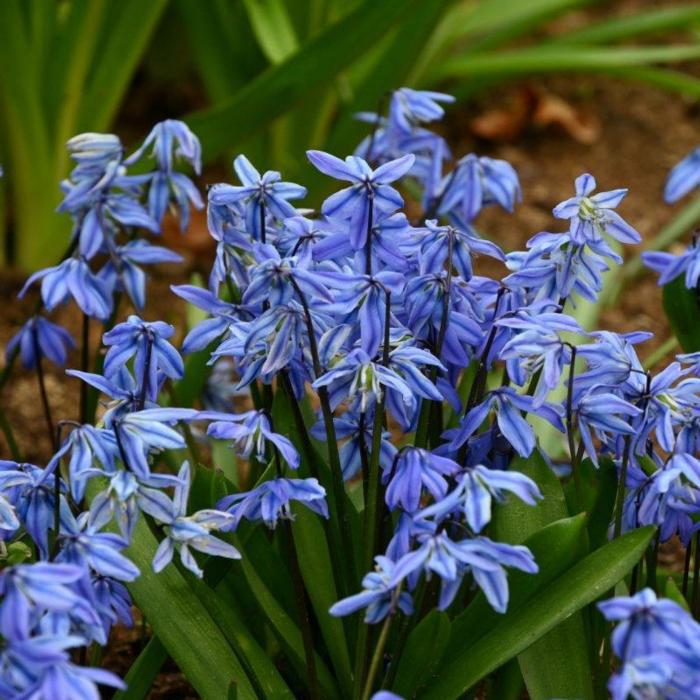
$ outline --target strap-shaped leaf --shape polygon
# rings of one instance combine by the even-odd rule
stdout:
[[[611,589],[639,561],[655,531],[654,527],[646,527],[626,534],[587,556],[530,599],[527,604],[506,615],[472,646],[462,649],[456,657],[443,667],[431,683],[428,690],[420,695],[421,700],[448,700],[459,697],[482,678],[528,647],[561,622]]]
[[[131,666],[124,680],[127,685],[127,689],[114,693],[113,700],[142,700],[148,696],[152,685],[162,666],[168,657],[167,651],[157,636],[153,636],[148,642]]]
[[[319,35],[286,61],[269,69],[229,99],[209,109],[192,114],[187,120],[190,126],[201,138],[205,158],[211,159],[240,143],[253,133],[262,128],[300,102],[314,89],[328,82],[351,64],[387,32],[400,17],[410,15],[419,0],[366,0],[362,5]]]
[[[583,618],[582,613],[576,613],[519,655],[518,660],[530,697],[534,700],[547,700],[554,697],[588,699],[593,697],[593,691]],[[528,476],[537,483],[544,497],[534,508],[513,497],[495,510],[493,524],[495,539],[519,545],[529,536],[550,523],[568,516],[567,504],[561,484],[538,450],[528,458],[515,458],[510,467]]]
[[[204,700],[224,700],[230,682],[235,681],[239,698],[256,699],[256,694],[238,659],[217,625],[193,591],[176,566],[171,565],[158,574],[152,572],[151,563],[158,544],[143,518],[137,526],[130,546],[126,553],[141,571],[141,575],[128,586],[135,602],[143,612],[155,633],[185,676]]]
[[[243,0],[247,12],[256,37],[262,50],[272,63],[280,63],[297,51],[299,47],[298,39],[284,0]]]

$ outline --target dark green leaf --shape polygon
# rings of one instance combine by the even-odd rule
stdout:
[[[409,636],[401,658],[397,660],[399,665],[392,689],[400,695],[410,697],[419,688],[434,669],[441,657],[450,637],[450,622],[446,613],[432,610],[418,624]]]
[[[312,40],[301,50],[286,61],[269,69],[230,98],[210,109],[191,115],[187,120],[190,126],[201,138],[205,158],[211,159],[240,143],[253,133],[288,111],[306,97],[310,91],[334,78],[380,39],[399,18],[411,13],[419,0],[384,0],[380,2],[367,0],[361,6]]]
[[[530,599],[527,604],[505,615],[474,645],[461,648],[461,652],[432,679],[429,690],[419,696],[423,700],[447,700],[458,697],[485,676],[528,647],[575,612],[597,599],[616,584],[639,561],[655,531],[652,526],[627,533],[584,558]]]
[[[700,310],[700,303],[697,289],[687,289],[685,285],[685,276],[681,275],[664,286],[663,293],[663,305],[671,327],[679,342],[685,352],[694,352],[700,350],[700,325],[697,321]]]
[[[162,666],[168,657],[167,651],[157,636],[153,636],[132,664],[124,680],[127,686],[125,690],[116,692],[112,700],[142,700],[147,697],[156,678]]]
[[[204,700],[221,700],[231,680],[235,679],[240,697],[253,699],[257,697],[251,684],[235,654],[219,628],[176,567],[172,565],[157,575],[152,571],[151,563],[158,544],[143,518],[137,526],[130,546],[126,552],[129,557],[141,570],[141,575],[128,586],[135,602],[143,612],[155,633],[185,676]]]
[[[593,692],[583,618],[579,612],[566,620],[519,655],[518,660],[530,697],[534,700],[547,700],[554,697],[592,698]],[[511,496],[506,503],[496,507],[493,520],[494,536],[497,540],[519,545],[528,537],[547,525],[568,516],[568,510],[563,490],[559,480],[537,449],[528,459],[516,458],[511,464],[511,468],[524,474],[537,483],[544,497],[534,508]]]

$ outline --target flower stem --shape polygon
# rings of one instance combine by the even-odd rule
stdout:
[[[374,205],[374,194],[370,189],[367,194],[369,207],[366,236],[365,249],[365,275],[372,276],[372,237],[373,227]]]
[[[699,554],[700,550],[700,533],[696,533],[695,538],[695,550],[693,570],[693,578],[692,601],[691,609],[694,617],[697,619],[700,612],[700,558]]]
[[[355,578],[356,570],[354,562],[351,526],[347,509],[345,488],[339,454],[337,439],[329,395],[326,387],[319,387],[317,392],[321,406],[326,437],[334,498],[340,525],[340,533],[343,549],[351,561],[351,572]],[[292,276],[291,283],[304,311],[307,332],[315,377],[321,376],[322,370],[311,313],[304,293]],[[290,402],[295,403],[291,395]]]
[[[320,695],[316,668],[313,635],[308,597],[304,585],[290,521],[285,519],[284,525],[291,568],[291,573],[298,605],[307,672],[307,678],[309,690],[309,697],[313,700],[320,699]]]
[[[49,436],[49,440],[54,453],[58,450],[56,431],[55,430],[49,401],[46,389],[45,380],[38,338],[38,334],[35,326],[32,331],[32,339],[36,361],[36,366],[39,389],[46,424]]]
[[[682,593],[685,598],[687,596],[689,575],[692,554],[692,535],[689,540],[686,548],[684,566],[682,584]]]
[[[393,609],[387,616],[383,624],[371,662],[362,696],[362,700],[369,700],[372,692],[372,688],[377,674],[379,670],[388,638],[391,625],[394,615]]]
[[[89,329],[90,319],[88,315],[83,312],[82,319],[81,359],[81,369],[84,373],[89,371]],[[80,422],[83,424],[88,422],[88,393],[89,385],[85,382],[80,382]]]
[[[575,445],[574,422],[573,397],[576,355],[576,346],[568,344],[571,352],[567,390],[566,415],[566,426],[571,465],[572,475],[574,480],[578,512],[583,512],[582,489],[579,460],[579,453]]]
[[[622,527],[622,519],[624,504],[624,497],[626,485],[630,447],[630,437],[626,436],[621,466],[615,505],[615,518],[613,538],[615,539],[620,536]]]
[[[148,381],[150,374],[150,368],[152,357],[153,344],[154,340],[151,334],[149,332],[146,353],[146,354],[138,403],[137,410],[141,410],[145,407],[148,385]]]

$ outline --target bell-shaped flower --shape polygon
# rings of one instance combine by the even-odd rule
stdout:
[[[22,298],[28,289],[34,282],[41,280],[41,293],[44,304],[49,311],[55,308],[70,298],[74,300],[83,313],[91,317],[106,320],[112,312],[113,302],[107,286],[102,280],[91,271],[86,260],[82,257],[70,257],[58,265],[36,272],[29,277],[18,296]]]
[[[168,340],[174,333],[173,326],[160,321],[146,322],[135,315],[130,315],[126,322],[120,323],[103,335],[103,341],[109,348],[104,360],[104,375],[109,378],[122,369],[131,358],[135,356],[134,370],[137,381],[146,383],[141,388],[151,400],[155,400],[159,386],[158,379],[158,371],[172,379],[178,379],[182,377],[184,370],[182,358]]]
[[[187,504],[191,482],[189,462],[184,462],[178,474],[179,482],[175,489],[173,500],[164,498],[160,509],[153,501],[151,515],[162,524],[165,536],[156,550],[152,564],[153,570],[157,573],[164,569],[171,561],[175,550],[178,550],[182,564],[199,578],[203,577],[203,572],[199,566],[191,550],[195,550],[206,554],[233,559],[239,559],[241,555],[236,548],[210,534],[211,530],[230,529],[233,519],[228,513],[206,508],[187,517]]]
[[[389,214],[400,208],[403,204],[402,196],[389,184],[399,179],[409,171],[415,160],[415,156],[408,154],[379,166],[374,171],[363,158],[348,156],[344,161],[332,155],[321,151],[309,150],[307,154],[308,159],[321,172],[336,179],[353,183],[348,187],[327,198],[322,207],[322,213],[330,219],[351,220],[348,235],[353,250],[361,250],[367,242],[367,234],[378,214]]]
[[[123,581],[132,581],[139,576],[139,569],[125,556],[121,552],[129,543],[116,533],[100,532],[90,521],[88,512],[84,512],[76,519],[67,504],[63,501],[60,514],[61,527],[58,539],[59,551],[56,561],[72,564],[83,567],[88,566],[99,574]]]
[[[479,465],[467,471],[458,478],[457,487],[442,499],[418,513],[420,518],[436,518],[440,520],[450,514],[462,511],[469,527],[476,533],[480,533],[491,520],[493,500],[504,502],[507,493],[513,494],[529,505],[534,505],[543,497],[536,483],[520,472],[492,469]]]
[[[291,508],[292,502],[299,502],[314,512],[328,519],[328,509],[325,490],[315,478],[291,479],[280,477],[263,483],[246,493],[235,494],[224,497],[216,507],[231,514],[233,520],[226,526],[226,530],[235,530],[243,518],[252,521],[263,521],[268,528],[275,529],[279,518],[293,520],[293,514]]]
[[[115,246],[109,259],[99,273],[99,277],[105,282],[112,291],[122,291],[126,293],[136,309],[140,311],[144,308],[146,300],[146,275],[140,266],[145,264],[172,263],[182,262],[183,258],[178,254],[164,247],[152,245],[143,240],[136,239],[121,246]]]
[[[521,191],[517,174],[513,167],[505,161],[469,154],[458,161],[454,171],[443,179],[443,190],[438,211],[440,215],[449,215],[462,227],[468,226],[484,206],[497,204],[507,211],[512,212],[516,203],[521,200]]]
[[[364,622],[368,624],[374,624],[381,621],[389,614],[398,608],[407,616],[413,613],[413,605],[410,593],[399,590],[395,574],[395,563],[386,556],[376,556],[375,561],[375,570],[365,575],[362,581],[363,591],[348,597],[334,604],[329,611],[331,615],[338,617],[349,615],[361,609],[366,608]]]
[[[238,186],[219,184],[210,189],[209,202],[215,205],[230,204],[241,202],[245,205],[246,229],[255,240],[265,240],[266,216],[269,212],[278,222],[297,214],[296,209],[287,201],[305,197],[307,192],[304,186],[282,181],[280,173],[275,171],[268,171],[261,175],[244,155],[238,155],[234,161],[234,169],[242,184]]]
[[[408,512],[412,513],[418,510],[424,490],[429,493],[435,500],[441,500],[445,495],[448,488],[448,483],[445,477],[455,475],[460,469],[459,465],[450,459],[439,456],[424,449],[408,446],[399,451],[390,469],[384,471],[382,482],[387,484],[385,499],[387,504],[391,510],[395,510],[399,507]]]
[[[281,454],[290,467],[294,469],[298,468],[300,461],[299,454],[289,439],[272,430],[269,416],[263,411],[249,411],[242,414],[230,414],[211,411],[205,411],[198,414],[198,419],[210,420],[214,421],[208,426],[207,434],[216,439],[232,441],[234,447],[239,455],[247,459],[254,455],[255,459],[264,463],[267,458],[267,442],[271,443]]]
[[[666,182],[664,192],[664,198],[667,203],[673,203],[677,201],[694,189],[700,184],[700,146],[693,150],[671,170]]]
[[[495,411],[497,424],[500,431],[519,455],[525,457],[530,455],[536,444],[535,433],[530,425],[521,414],[521,412],[530,412],[545,419],[562,433],[564,429],[561,419],[561,408],[545,403],[536,406],[534,399],[530,396],[517,394],[511,387],[504,387],[487,393],[485,400],[471,409],[466,414],[459,428],[445,434],[452,439],[448,449],[457,450],[474,434],[486,419],[491,411]]]
[[[677,277],[683,274],[686,288],[695,290],[700,280],[700,241],[695,237],[684,253],[678,255],[662,251],[646,251],[642,253],[642,260],[647,267],[660,274],[658,281],[659,286],[664,286]]]
[[[10,357],[18,349],[20,359],[24,367],[28,369],[34,369],[44,356],[59,367],[65,366],[69,349],[75,348],[75,342],[67,330],[40,315],[31,317],[9,341],[6,348],[6,358]]]

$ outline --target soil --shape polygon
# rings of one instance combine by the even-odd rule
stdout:
[[[510,161],[519,173],[525,199],[512,216],[494,208],[482,213],[477,228],[507,250],[521,249],[528,238],[542,230],[563,230],[562,223],[551,216],[552,206],[572,195],[574,178],[584,172],[594,173],[601,191],[627,186],[630,192],[618,212],[649,241],[688,201],[672,207],[663,203],[662,190],[669,169],[700,142],[700,123],[697,106],[672,93],[616,79],[575,77],[531,81],[498,90],[464,108],[453,110],[446,124],[446,134],[457,156],[472,151]],[[474,119],[496,110],[516,109],[524,86],[528,91],[560,97],[590,128],[587,137],[558,125],[525,124],[508,140],[487,140],[472,133]],[[203,217],[199,215],[186,239],[170,232],[168,239],[184,251],[188,259],[184,267],[170,266],[153,271],[149,285],[147,319],[163,318],[181,328],[185,304],[168,290],[170,284],[188,281],[192,270],[207,270],[212,255]],[[624,289],[617,306],[603,310],[597,327],[623,332],[640,329],[653,331],[656,337],[639,350],[644,358],[668,338],[670,330],[662,312],[660,291],[652,275],[644,275]],[[24,459],[42,464],[48,459],[50,451],[34,373],[19,369],[3,391],[2,405],[15,430]],[[35,297],[19,302],[16,297],[25,275],[5,269],[0,276],[0,347],[1,351],[32,309]],[[66,379],[60,370],[50,367],[46,369],[48,393],[55,419],[77,418],[78,381]],[[140,630],[118,631],[106,654],[106,665],[123,674],[140,647]],[[181,698],[196,697],[174,667],[165,667],[150,698]],[[56,311],[54,318],[69,329],[77,340],[80,336],[80,320],[72,308]],[[0,434],[0,458],[9,457],[9,448]],[[92,328],[93,348],[100,332],[96,323]],[[484,263],[478,271],[503,272]],[[68,366],[78,367],[79,357],[75,351]],[[202,179],[210,181],[221,171],[218,167]],[[149,114],[148,122],[161,117]]]

